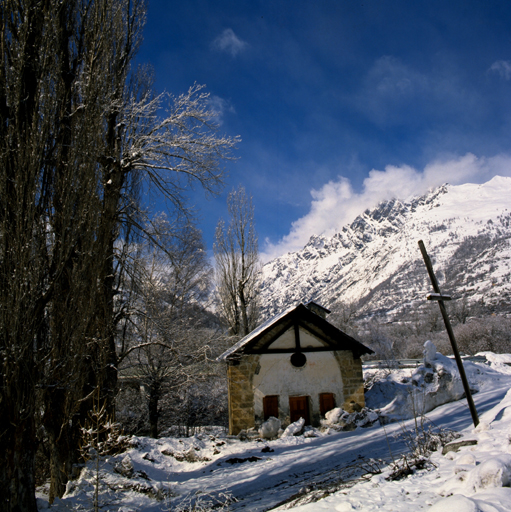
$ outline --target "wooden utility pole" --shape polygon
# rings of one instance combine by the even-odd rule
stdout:
[[[418,244],[420,249],[432,283],[433,287],[435,293],[426,296],[428,300],[434,300],[438,301],[439,306],[451,344],[463,385],[473,422],[476,428],[479,423],[479,419],[471,393],[468,382],[451,325],[447,313],[444,303],[445,300],[451,300],[451,297],[447,295],[442,295],[435,275],[433,269],[431,261],[426,251],[423,241],[419,239]]]

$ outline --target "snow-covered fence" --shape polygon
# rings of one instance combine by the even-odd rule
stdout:
[[[423,363],[423,359],[400,359],[395,361],[381,360],[364,361],[362,364],[363,369],[378,369],[376,368],[392,369],[415,368],[419,366]],[[473,356],[462,356],[462,360],[489,365],[491,364],[484,355],[477,355]],[[511,366],[511,363],[502,363],[510,366]],[[454,356],[447,356],[452,358]]]
[[[395,361],[383,360],[378,360],[364,361],[362,364],[363,369],[381,368],[388,369],[397,368],[395,369],[410,368],[415,368],[422,364],[423,360],[421,359],[400,359]]]

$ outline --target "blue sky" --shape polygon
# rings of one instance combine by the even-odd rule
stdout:
[[[224,1],[188,0],[179,1],[149,0],[148,16],[138,60],[154,65],[157,90],[179,94],[195,83],[205,84],[221,115],[221,132],[242,137],[236,153],[238,161],[226,163],[227,174],[224,194],[208,200],[198,191],[191,194],[191,201],[197,206],[206,243],[211,250],[216,222],[226,214],[225,200],[228,192],[241,183],[252,196],[261,251],[266,259],[301,248],[312,234],[332,234],[362,211],[380,200],[396,197],[403,199],[443,183],[485,182],[496,174],[511,176],[511,1],[432,0],[397,1],[311,0]]]

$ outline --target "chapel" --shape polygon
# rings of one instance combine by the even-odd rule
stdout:
[[[326,319],[329,310],[313,302],[291,307],[261,325],[221,355],[218,360],[227,362],[229,422],[229,433],[236,436],[241,430],[256,427],[271,416],[279,418],[283,427],[303,417],[306,425],[318,426],[325,413],[338,406],[350,412],[359,410],[365,406],[361,356],[374,352],[330,323]]]

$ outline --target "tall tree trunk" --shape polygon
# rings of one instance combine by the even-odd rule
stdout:
[[[56,497],[62,497],[65,491],[67,482],[72,473],[72,468],[73,464],[76,460],[76,448],[73,443],[72,426],[67,422],[63,423],[63,419],[68,417],[66,402],[65,390],[57,387],[51,395],[47,396],[45,402],[46,412],[43,422],[49,439],[50,461],[50,483],[49,502],[52,503]]]
[[[247,304],[245,296],[245,287],[242,281],[240,279],[238,286],[238,293],[240,304],[241,313],[242,319],[240,333],[243,337],[250,333],[249,323],[247,311]]]
[[[100,300],[101,308],[98,312],[99,328],[101,340],[98,371],[100,372],[98,384],[101,388],[101,400],[106,401],[107,413],[112,419],[115,414],[115,399],[117,391],[118,377],[118,361],[115,340],[115,310],[114,305],[116,274],[114,266],[115,252],[115,244],[119,224],[118,211],[122,187],[124,181],[122,171],[118,170],[108,173],[111,183],[106,187],[103,205],[101,238],[99,242],[102,246],[101,252],[102,256],[102,266],[101,279],[102,287],[100,292],[102,296]]]
[[[0,3],[0,109],[2,117],[0,127],[0,251],[0,452],[2,459],[0,466],[0,509],[6,512],[33,512],[37,510],[35,497],[36,405],[36,386],[39,378],[38,355],[38,332],[44,320],[45,293],[49,293],[45,265],[36,250],[41,226],[35,203],[44,159],[44,137],[47,120],[41,116],[40,106],[42,65],[39,59],[39,51],[46,49],[43,34],[44,19],[47,2],[11,2],[4,0]]]
[[[148,407],[149,411],[150,433],[151,437],[155,439],[158,438],[158,427],[159,413],[158,406],[161,395],[161,386],[160,382],[151,382],[149,389],[149,396]]]
[[[3,485],[0,497],[0,510],[7,512],[37,512],[37,508],[35,496],[35,470],[34,466],[36,446],[35,431],[35,424],[33,416],[16,425],[5,425],[9,422],[9,418],[2,412],[1,429],[3,434],[0,438],[0,452],[4,461],[0,466],[0,481]]]

